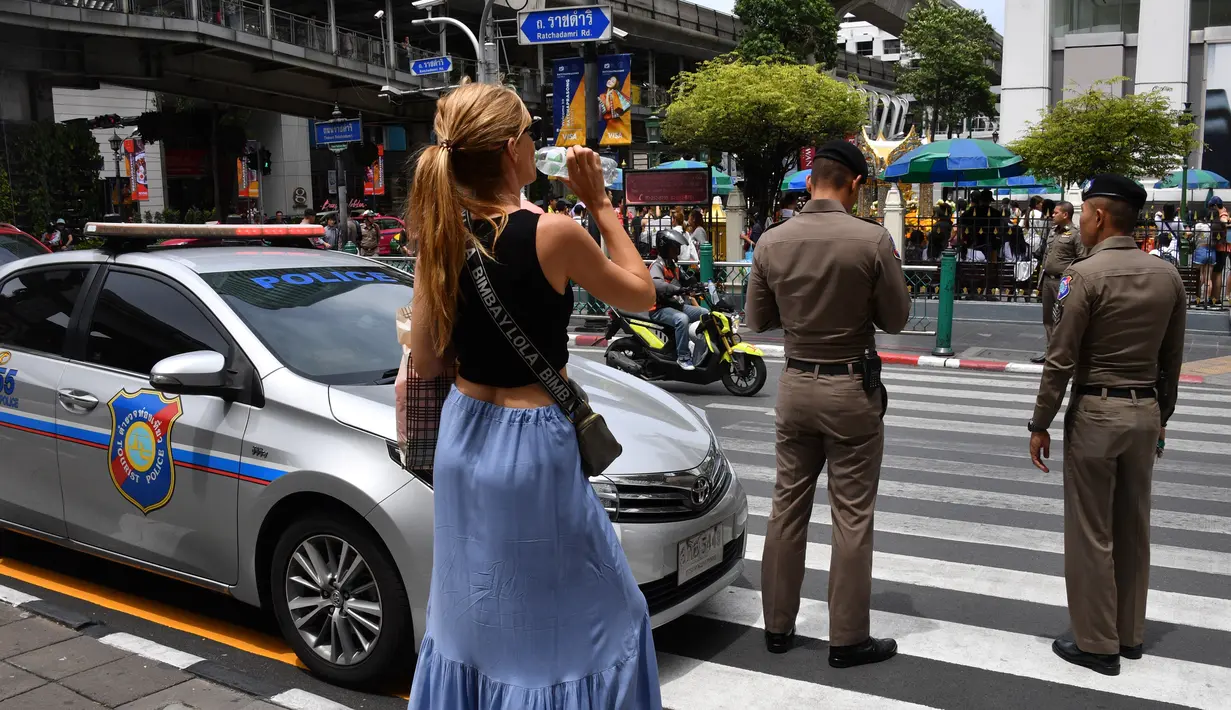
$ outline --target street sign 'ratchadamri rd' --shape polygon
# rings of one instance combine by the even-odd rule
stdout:
[[[450,57],[446,56],[438,56],[429,58],[417,59],[410,64],[410,70],[413,75],[419,76],[451,72],[452,66],[452,62]]]
[[[613,27],[611,6],[584,6],[541,10],[524,10],[519,12],[517,19],[519,43],[523,45],[601,41],[610,40]]]

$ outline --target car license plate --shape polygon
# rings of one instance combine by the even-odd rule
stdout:
[[[719,564],[723,557],[723,549],[720,526],[716,526],[692,536],[678,544],[678,573],[677,584],[680,585]]]

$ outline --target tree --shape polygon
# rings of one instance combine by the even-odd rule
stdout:
[[[812,59],[827,67],[833,68],[837,61],[839,20],[829,0],[737,0],[734,9],[744,28],[736,51],[744,60],[755,61],[762,57],[774,57],[804,63]]]
[[[12,167],[9,177],[11,194],[20,197],[15,203],[13,211],[16,224],[29,230],[43,230],[49,222],[61,217],[73,222],[84,222],[101,216],[103,203],[100,176],[103,162],[97,141],[85,124],[77,122],[66,124],[43,121],[10,129],[10,135],[17,134],[7,147],[9,152],[6,163]]]
[[[933,136],[943,120],[952,131],[963,120],[983,115],[994,116],[997,99],[991,89],[996,80],[993,64],[1000,56],[995,43],[995,31],[981,11],[974,11],[935,0],[923,0],[909,11],[901,40],[910,61],[898,64],[898,93],[913,95],[916,102],[930,109],[929,135]]]
[[[0,167],[0,222],[16,222],[15,206],[12,199],[12,194],[8,174],[6,170]]]
[[[1110,92],[1113,86],[1127,80],[1124,76],[1097,83],[1086,92],[1060,101],[1048,111],[1043,111],[1041,120],[1031,125],[1023,137],[1008,147],[1020,155],[1036,177],[1055,179],[1066,187],[1101,173],[1117,173],[1134,179],[1150,176],[1162,176],[1176,168],[1195,145],[1195,125],[1179,111],[1172,109],[1165,88],[1159,87],[1147,93],[1116,96]]]
[[[664,136],[678,147],[699,151],[707,148],[712,156],[720,152],[736,153],[745,177],[745,191],[752,205],[752,215],[763,217],[772,206],[772,198],[800,148],[856,133],[866,119],[866,100],[853,86],[826,75],[820,66],[767,61],[750,62],[728,55],[701,64],[695,72],[683,73],[676,78],[663,126]]]

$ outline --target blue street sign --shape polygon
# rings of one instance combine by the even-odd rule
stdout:
[[[598,41],[605,41],[610,39],[613,27],[612,18],[612,10],[610,6],[587,6],[538,10],[524,10],[519,12],[517,20],[519,44],[528,45]]]
[[[362,124],[361,119],[338,119],[340,120],[320,121],[314,123],[314,142],[319,146],[357,142],[362,141]]]
[[[413,75],[418,76],[451,72],[452,65],[451,57],[445,56],[429,58],[414,60],[410,66],[410,70]]]

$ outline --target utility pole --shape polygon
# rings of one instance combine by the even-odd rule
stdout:
[[[349,219],[349,206],[342,155],[348,147],[345,143],[329,144],[329,149],[335,154],[335,170],[337,174],[337,194],[339,234],[338,245],[339,249],[346,244],[349,237],[348,223]],[[343,121],[343,115],[336,103],[332,113],[332,119],[336,121]]]

